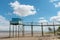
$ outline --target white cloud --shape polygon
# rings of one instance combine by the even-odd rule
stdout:
[[[51,3],[52,1],[52,3],[60,0],[50,0]]]
[[[60,11],[58,11],[57,14],[57,16],[52,16],[50,19],[50,21],[55,21],[59,22],[60,20]]]
[[[8,20],[4,19],[6,18],[0,15],[0,30],[8,30],[9,24]]]
[[[13,2],[10,3],[10,4],[14,11],[13,12],[13,13],[23,17],[30,15],[34,15],[36,12],[36,8],[35,10],[34,6],[21,4],[17,1]]]
[[[54,6],[56,8],[60,7],[60,1],[58,0],[50,0],[50,1]]]
[[[41,23],[45,23],[48,22],[44,17],[40,17],[42,18],[39,18],[39,22]]]
[[[55,8],[56,7],[60,7],[60,2],[56,3],[54,3]]]

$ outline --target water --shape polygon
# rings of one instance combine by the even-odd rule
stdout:
[[[10,36],[9,35],[9,31],[0,31],[0,37]],[[26,31],[23,33],[27,34],[31,34],[31,31]],[[36,31],[32,32],[35,33],[40,33],[42,32]],[[10,32],[13,33],[13,32],[14,31]],[[19,33],[22,34],[22,32]],[[15,33],[16,33],[16,32],[15,31]]]

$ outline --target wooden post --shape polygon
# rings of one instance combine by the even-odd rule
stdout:
[[[13,26],[13,38],[14,36],[14,24]]]
[[[54,35],[55,37],[55,30],[54,21],[53,23]]]
[[[15,27],[15,37],[17,37],[17,24]]]
[[[23,28],[22,33],[23,38],[24,36],[24,25],[22,25],[22,30]]]
[[[9,39],[11,36],[11,24],[9,27]]]
[[[18,39],[20,35],[19,32],[20,34],[19,28],[20,30],[20,25],[18,25]]]
[[[44,36],[43,31],[43,24],[41,23],[42,35],[43,36]]]
[[[31,34],[33,38],[33,23],[31,21]]]

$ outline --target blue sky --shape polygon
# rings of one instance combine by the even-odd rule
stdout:
[[[43,22],[41,21],[46,22],[55,21],[60,21],[60,1],[58,0],[0,0],[0,20],[1,18],[0,23],[1,21],[0,25],[5,25],[3,24],[7,25],[8,21],[12,20],[10,19],[13,18],[17,18],[15,17],[19,18],[22,18],[24,22],[25,21],[26,21],[30,22],[32,21],[39,22]],[[42,19],[43,20],[41,20],[41,19]],[[7,23],[5,23],[5,22],[6,22]],[[4,26],[2,26],[2,27],[3,27]]]
[[[33,18],[37,20],[37,18],[44,17],[44,18],[49,19],[51,16],[57,15],[57,11],[59,11],[60,8],[55,8],[55,6],[53,5],[53,3],[50,2],[50,0],[46,0],[44,1],[44,0],[17,0],[19,3],[21,3],[21,4],[25,4],[25,5],[33,5],[35,8],[37,12],[36,13],[34,16],[30,15],[26,17],[23,17],[25,19],[26,18],[26,20],[31,21],[31,19],[33,19]],[[10,15],[5,15],[9,13],[9,14],[12,14],[12,15],[11,15],[12,17],[20,17],[20,16],[17,16],[15,14],[13,14],[13,10],[9,4],[10,4],[10,2],[15,2],[16,0],[6,0],[4,1],[4,0],[2,0],[0,1],[0,15],[4,16],[4,17],[6,17],[6,19],[10,19]],[[12,15],[13,15],[13,16]],[[29,18],[30,18],[30,19]],[[29,19],[29,20],[28,19]]]
[[[36,10],[36,14],[32,15],[29,15],[25,17],[21,17],[24,18],[24,20],[30,21],[37,20],[37,22],[39,18],[42,17],[43,17],[48,20],[50,19],[50,17],[57,15],[57,11],[58,12],[60,8],[55,8],[55,6],[53,5],[54,4],[49,1],[51,0],[44,0],[46,1],[42,0],[17,0],[17,1],[23,5],[23,4],[28,5],[33,5],[34,6]],[[13,14],[13,10],[11,6],[10,7],[10,2],[15,2],[16,0],[1,0],[0,3],[0,15],[4,16],[5,18],[9,20],[10,18],[11,20],[10,16],[13,17],[20,17],[19,15]],[[10,14],[12,15],[8,15],[8,13]]]

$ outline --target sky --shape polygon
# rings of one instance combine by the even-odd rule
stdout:
[[[53,22],[51,21],[59,22],[60,20],[60,0],[0,0],[0,29],[1,31],[4,27],[5,31],[7,27],[8,30],[9,22],[12,18],[19,18],[23,19],[24,22],[33,22],[31,21],[36,22]]]

